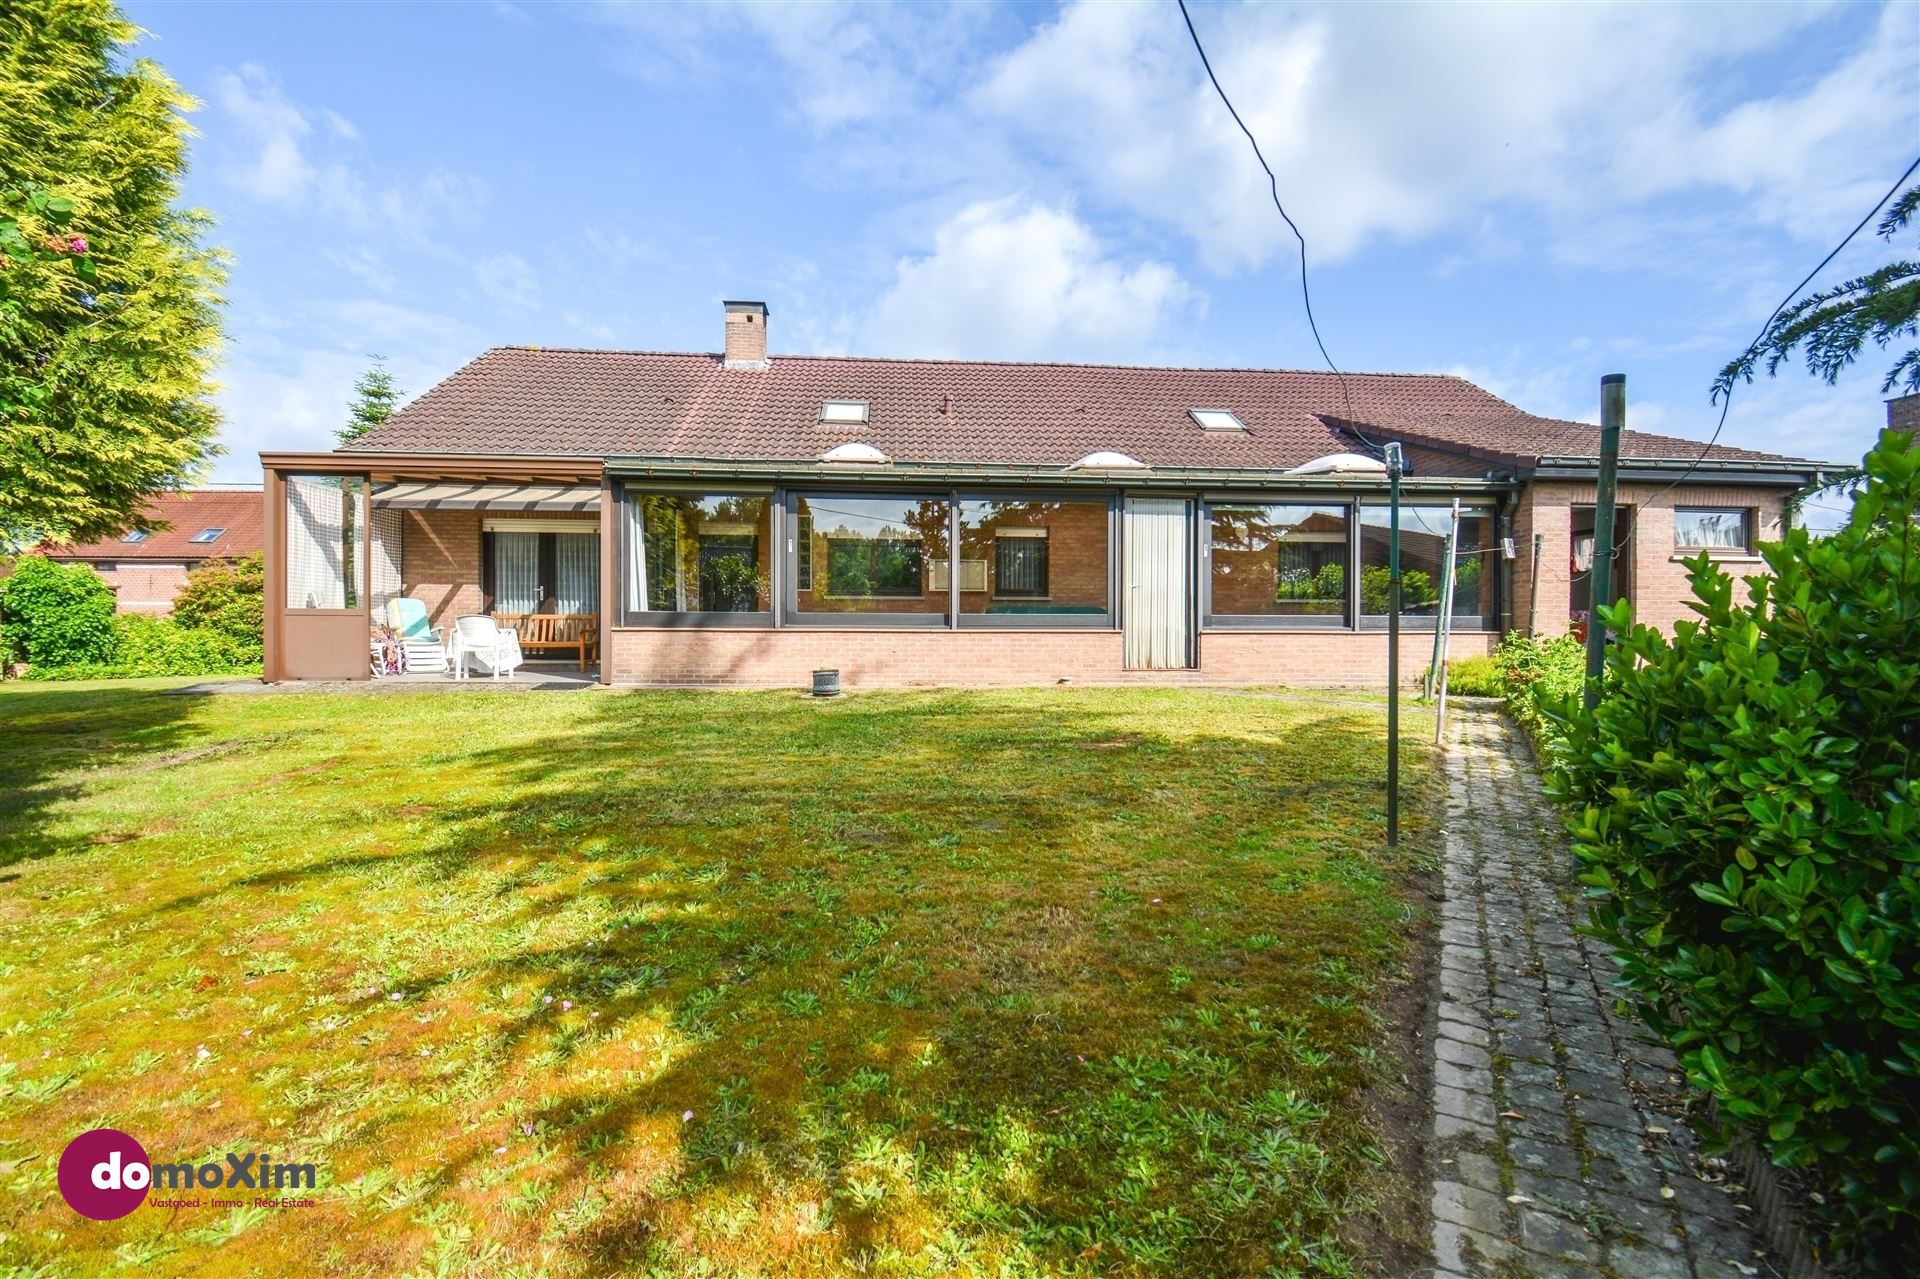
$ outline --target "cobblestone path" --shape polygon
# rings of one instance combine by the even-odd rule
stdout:
[[[1715,1161],[1700,1163],[1695,1136],[1681,1117],[1683,1079],[1670,1052],[1613,1009],[1611,962],[1603,946],[1572,931],[1583,913],[1570,850],[1519,732],[1495,711],[1463,707],[1453,713],[1434,1085],[1434,1250],[1438,1276],[1715,1279],[1771,1274],[1749,1225],[1753,1213]]]

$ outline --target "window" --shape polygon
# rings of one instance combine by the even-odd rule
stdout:
[[[936,582],[933,566],[948,563],[950,504],[940,497],[798,494],[792,498],[796,530],[802,530],[794,545],[796,583],[792,600],[795,615],[876,616],[911,625],[937,624],[947,620],[949,593],[945,582]]]
[[[149,532],[142,530],[132,530],[123,535],[119,540],[125,544],[138,544],[147,541],[150,536]]]
[[[1451,505],[1401,505],[1402,621],[1413,626],[1432,626],[1438,612],[1445,573],[1446,543],[1451,521]],[[1493,512],[1486,508],[1462,507],[1455,561],[1452,625],[1462,628],[1492,628],[1497,624],[1496,585],[1498,574],[1497,544],[1493,538]],[[1385,626],[1390,595],[1390,510],[1384,505],[1366,505],[1361,510],[1360,598],[1362,626]]]
[[[211,527],[200,530],[189,539],[190,544],[204,544],[211,543],[219,539],[227,530],[223,527]]]
[[[1343,626],[1348,618],[1349,508],[1343,505],[1241,504],[1210,505],[1210,616],[1231,623],[1244,619],[1262,619],[1304,626]]]
[[[829,400],[823,404],[819,420],[822,424],[837,425],[860,425],[869,422],[869,402],[862,400]]]
[[[1751,548],[1750,511],[1738,508],[1680,508],[1675,511],[1675,545],[1677,549],[1731,551],[1744,552]]]
[[[968,498],[960,503],[959,583],[961,624],[988,627],[1096,627],[1109,625],[1111,502],[1083,497],[1052,499],[1023,496]]]
[[[482,525],[485,545],[484,590],[492,614],[506,616],[546,613],[578,616],[600,613],[598,525],[582,520],[577,528],[539,528],[539,524],[562,522],[502,519]]]
[[[293,475],[285,479],[286,521],[286,606],[291,609],[353,610],[360,608],[366,581],[366,480],[361,476]]]
[[[995,594],[1007,598],[1045,598],[1048,593],[1048,539],[1046,529],[1008,529],[995,534],[995,563],[994,578]]]
[[[764,495],[681,494],[629,492],[623,597],[629,621],[639,614],[676,615],[754,615],[757,622],[769,621],[772,609],[770,500]]]
[[[1187,411],[1191,419],[1204,430],[1213,431],[1245,431],[1246,427],[1234,412],[1226,409],[1214,408],[1192,408]]]

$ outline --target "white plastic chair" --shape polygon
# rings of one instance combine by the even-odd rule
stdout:
[[[489,672],[493,678],[510,677],[523,661],[517,633],[514,629],[500,627],[491,616],[484,615],[461,616],[456,620],[453,638],[455,673],[457,678],[467,678],[469,662]]]

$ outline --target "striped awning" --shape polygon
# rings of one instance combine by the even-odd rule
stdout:
[[[399,482],[374,487],[372,504],[391,508],[566,512],[592,512],[598,509],[601,491],[595,486],[486,484],[419,482]]]

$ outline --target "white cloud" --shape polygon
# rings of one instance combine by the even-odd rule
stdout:
[[[892,285],[866,324],[865,350],[942,357],[1114,357],[1116,352],[1147,348],[1170,315],[1193,299],[1190,289],[1171,267],[1151,260],[1125,265],[1107,256],[1091,231],[1069,211],[1013,198],[969,205],[936,232],[931,253],[899,261]]]
[[[531,266],[517,255],[499,254],[480,259],[474,266],[474,278],[486,294],[507,306],[530,309],[539,306],[539,283]]]
[[[480,179],[435,168],[419,175],[398,175],[378,170],[356,148],[362,137],[351,121],[330,108],[308,108],[289,100],[270,71],[256,64],[246,64],[237,72],[215,76],[215,101],[234,125],[240,146],[227,148],[227,161],[218,167],[225,178],[244,193],[264,203],[314,211],[360,232],[377,228],[418,242],[438,223],[451,218],[464,218],[488,196]]]
[[[258,65],[248,63],[235,72],[215,77],[215,97],[222,110],[231,117],[252,150],[245,162],[229,169],[230,180],[255,198],[267,203],[294,203],[306,197],[316,174],[303,152],[303,141],[313,130],[304,113],[287,101],[274,78]]]
[[[1744,8],[1735,22],[1720,7],[1207,7],[1196,18],[1217,72],[1278,175],[1281,195],[1320,262],[1341,258],[1380,238],[1416,238],[1465,224],[1508,201],[1539,207],[1560,224],[1707,184],[1751,194],[1748,217],[1808,233],[1808,216],[1857,202],[1853,184],[1911,144],[1911,117],[1891,104],[1912,101],[1918,86],[1910,10],[1893,4],[1867,46],[1822,80],[1743,97],[1733,71],[1740,56],[1773,45],[1817,15],[1808,7]],[[1213,268],[1263,264],[1292,240],[1269,203],[1266,178],[1203,74],[1178,15],[1154,6],[1078,4],[1003,59],[973,96],[973,104],[1107,200],[1185,231]]]

